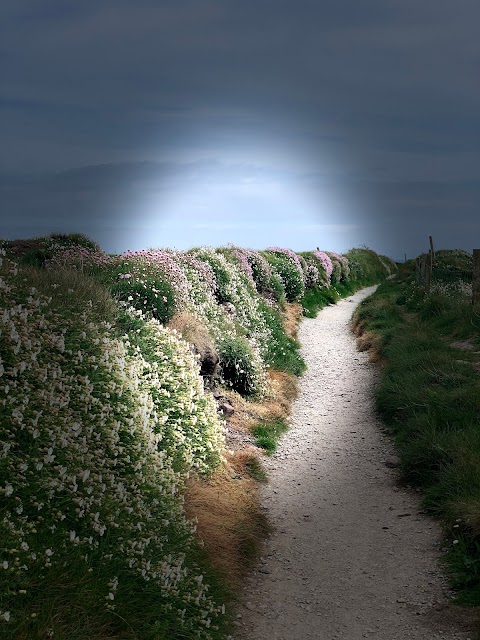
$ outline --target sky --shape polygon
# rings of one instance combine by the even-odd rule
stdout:
[[[438,248],[480,249],[480,3],[476,0],[135,0],[41,0],[2,0],[0,14],[0,238],[26,238],[57,232],[85,232],[110,253],[153,247],[188,248],[201,245],[219,246],[230,243],[255,249],[281,245],[299,251],[317,248],[341,252],[364,245],[399,260],[427,250],[429,234]]]

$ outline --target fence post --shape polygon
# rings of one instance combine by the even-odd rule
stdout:
[[[431,250],[429,250],[429,254],[425,256],[425,291],[429,294],[431,280],[433,261],[433,255]]]
[[[473,249],[473,269],[472,292],[472,303],[475,305],[480,305],[480,249]]]

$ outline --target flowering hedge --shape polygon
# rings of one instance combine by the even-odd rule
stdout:
[[[284,285],[286,299],[290,302],[297,301],[301,299],[305,292],[305,277],[299,255],[289,249],[275,247],[271,247],[264,252],[264,255],[270,264],[277,273]]]
[[[285,301],[305,301],[308,295],[334,297],[353,276],[378,280],[396,267],[389,259],[364,249],[351,250],[347,256],[317,251],[296,254],[293,250],[275,247],[262,252],[231,246],[218,249],[203,247],[186,252],[158,249],[109,256],[83,236],[55,236],[26,247],[43,258],[34,263],[48,268],[25,268],[0,251],[0,535],[4,549],[0,553],[0,622],[6,626],[6,636],[48,637],[57,630],[65,635],[92,620],[120,635],[127,629],[144,638],[220,638],[224,608],[212,585],[204,577],[193,526],[185,517],[182,498],[183,483],[190,472],[209,473],[219,461],[223,442],[223,428],[212,396],[206,392],[192,348],[166,326],[174,313],[185,311],[205,327],[220,357],[221,376],[217,381],[245,395],[262,395],[267,388],[267,370],[270,366],[299,375],[304,368],[296,342],[286,335],[281,319]],[[74,603],[67,621],[56,614],[55,602]],[[96,634],[82,627],[84,638]]]
[[[195,545],[193,528],[185,517],[179,496],[186,470],[208,471],[217,461],[223,438],[213,399],[205,394],[196,362],[187,345],[153,319],[145,321],[139,311],[120,312],[120,327],[127,331],[122,337],[96,306],[95,300],[81,301],[77,290],[70,289],[71,302],[66,308],[63,285],[30,286],[29,277],[2,253],[0,268],[1,309],[0,314],[0,401],[1,411],[0,492],[2,505],[0,575],[1,621],[23,637],[36,637],[44,624],[55,627],[55,618],[44,620],[51,610],[50,594],[58,594],[58,580],[75,586],[75,607],[93,609],[114,627],[120,619],[115,612],[117,601],[136,600],[138,609],[144,611],[143,627],[164,629],[167,637],[211,638],[209,627],[215,627],[223,611],[221,603],[214,602],[191,556]],[[154,597],[155,607],[142,609]]]

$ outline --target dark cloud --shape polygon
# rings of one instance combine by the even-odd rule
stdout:
[[[476,0],[363,0],[257,0],[145,1],[102,0],[67,3],[55,0],[6,0],[0,9],[2,27],[0,124],[2,140],[0,161],[5,173],[2,189],[2,236],[57,225],[67,216],[87,228],[126,226],[141,193],[171,188],[173,183],[209,180],[214,173],[216,184],[239,177],[239,162],[248,165],[250,173],[293,179],[322,194],[346,195],[344,219],[361,218],[385,251],[395,252],[394,238],[404,219],[417,220],[420,234],[426,229],[469,249],[477,232],[480,195],[480,87],[478,83],[480,6]],[[270,157],[259,157],[259,148],[271,147]]]

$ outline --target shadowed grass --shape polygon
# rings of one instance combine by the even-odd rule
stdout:
[[[359,337],[360,347],[374,343],[383,365],[376,393],[377,408],[395,442],[400,456],[403,481],[424,490],[424,505],[430,512],[444,522],[449,549],[447,560],[453,586],[459,590],[458,602],[480,605],[480,313],[467,298],[438,292],[428,295],[414,286],[412,266],[407,264],[396,279],[382,283],[375,294],[360,304],[354,316],[354,327]]]

